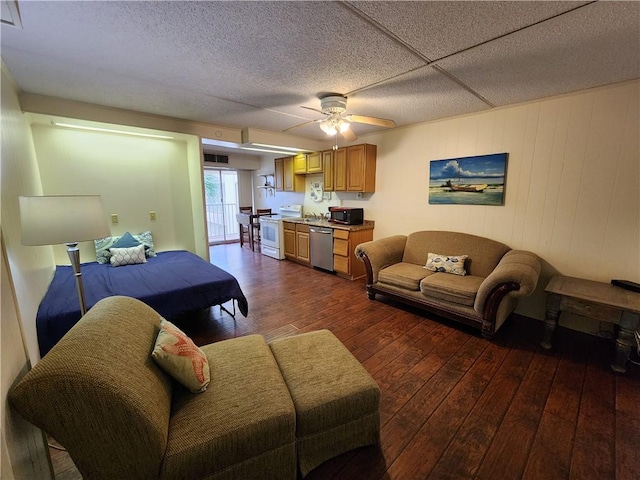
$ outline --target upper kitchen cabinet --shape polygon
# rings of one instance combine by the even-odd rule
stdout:
[[[298,157],[291,157],[279,158],[274,161],[276,191],[301,192],[305,192],[305,178],[306,177],[294,174],[295,160]]]
[[[346,190],[352,192],[375,192],[375,186],[376,160],[377,148],[375,145],[367,144],[361,144],[347,147],[347,159],[346,163],[347,167],[347,186]]]
[[[307,172],[307,155],[303,154],[299,154],[294,157],[294,174],[306,174]]]
[[[335,187],[334,163],[333,158],[333,150],[322,151],[322,161],[323,183],[325,191],[334,191]]]
[[[347,191],[347,151],[346,147],[338,149],[333,152],[334,183],[334,191]]]
[[[299,154],[294,157],[294,174],[299,175],[305,174],[322,173],[323,169],[322,160],[322,152],[312,152],[308,154]]]
[[[278,158],[274,160],[274,173],[275,171],[274,180],[275,191],[284,191],[284,158]]]
[[[323,173],[323,152],[312,152],[307,155],[306,173]]]
[[[325,190],[338,192],[342,191],[370,193],[375,191],[375,180],[376,160],[377,146],[369,144],[362,144],[341,148],[331,152],[331,161],[326,160],[325,165],[330,164],[333,171],[332,175],[327,172],[324,173]],[[327,184],[332,185],[332,188],[327,188]]]

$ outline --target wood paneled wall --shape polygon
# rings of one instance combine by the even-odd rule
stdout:
[[[640,80],[534,102],[395,130],[358,139],[378,145],[377,179],[376,192],[364,206],[366,218],[376,221],[375,238],[425,229],[462,231],[495,239],[515,248],[531,250],[543,259],[544,269],[537,294],[520,303],[519,313],[541,319],[544,314],[544,288],[551,275],[557,273],[607,282],[614,277],[640,282],[640,147],[639,100]],[[429,205],[428,200],[429,160],[500,152],[509,153],[504,206]],[[597,331],[600,326],[590,326],[585,331]]]

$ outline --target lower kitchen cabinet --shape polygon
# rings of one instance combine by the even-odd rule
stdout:
[[[286,258],[291,260],[295,260],[296,256],[296,240],[295,223],[291,222],[283,222],[284,234],[284,253]]]
[[[310,242],[309,225],[290,222],[283,222],[284,232],[284,253],[286,258],[305,265],[310,265]]]
[[[309,225],[296,224],[296,259],[301,263],[310,264],[310,238]]]
[[[335,228],[333,232],[334,239],[333,246],[334,269],[338,275],[352,280],[366,276],[366,271],[363,263],[356,258],[354,251],[356,246],[361,243],[373,240],[373,230],[357,230],[353,231],[340,229]]]

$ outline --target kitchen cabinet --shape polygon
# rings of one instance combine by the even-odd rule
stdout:
[[[298,262],[306,264],[310,264],[310,238],[309,225],[300,224],[296,224],[296,258]]]
[[[284,253],[286,258],[291,260],[295,260],[296,256],[296,240],[295,223],[289,222],[283,222],[284,232]]]
[[[275,191],[284,191],[284,158],[278,158],[274,160],[274,173],[275,171],[274,180]]]
[[[324,191],[334,191],[335,179],[334,171],[333,150],[322,151],[322,159],[323,183]]]
[[[333,152],[334,181],[334,191],[347,191],[347,148],[341,148]]]
[[[361,243],[373,240],[373,229],[363,230],[346,230],[334,228],[333,234],[334,238],[333,248],[334,268],[337,275],[352,280],[366,276],[366,271],[363,263],[357,259],[354,252],[357,245]]]
[[[323,173],[323,157],[322,152],[312,152],[307,154],[306,169],[306,173],[312,174],[313,173]]]
[[[369,144],[361,144],[347,147],[347,157],[346,161],[347,173],[346,177],[347,183],[346,190],[352,192],[375,192],[375,180],[376,160],[377,146]]]
[[[284,253],[286,258],[305,265],[310,265],[310,240],[309,225],[283,221],[284,235]]]
[[[303,154],[299,154],[294,157],[294,174],[306,174],[307,172],[307,155]]]
[[[294,161],[296,157],[289,157],[283,158],[283,191],[301,192],[305,192],[305,177],[301,175],[296,175],[294,172]]]

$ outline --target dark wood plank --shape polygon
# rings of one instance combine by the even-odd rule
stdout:
[[[586,370],[579,414],[576,427],[576,433],[569,479],[597,478],[600,480],[615,479],[615,377],[611,372],[607,363],[607,356],[595,349]]]

